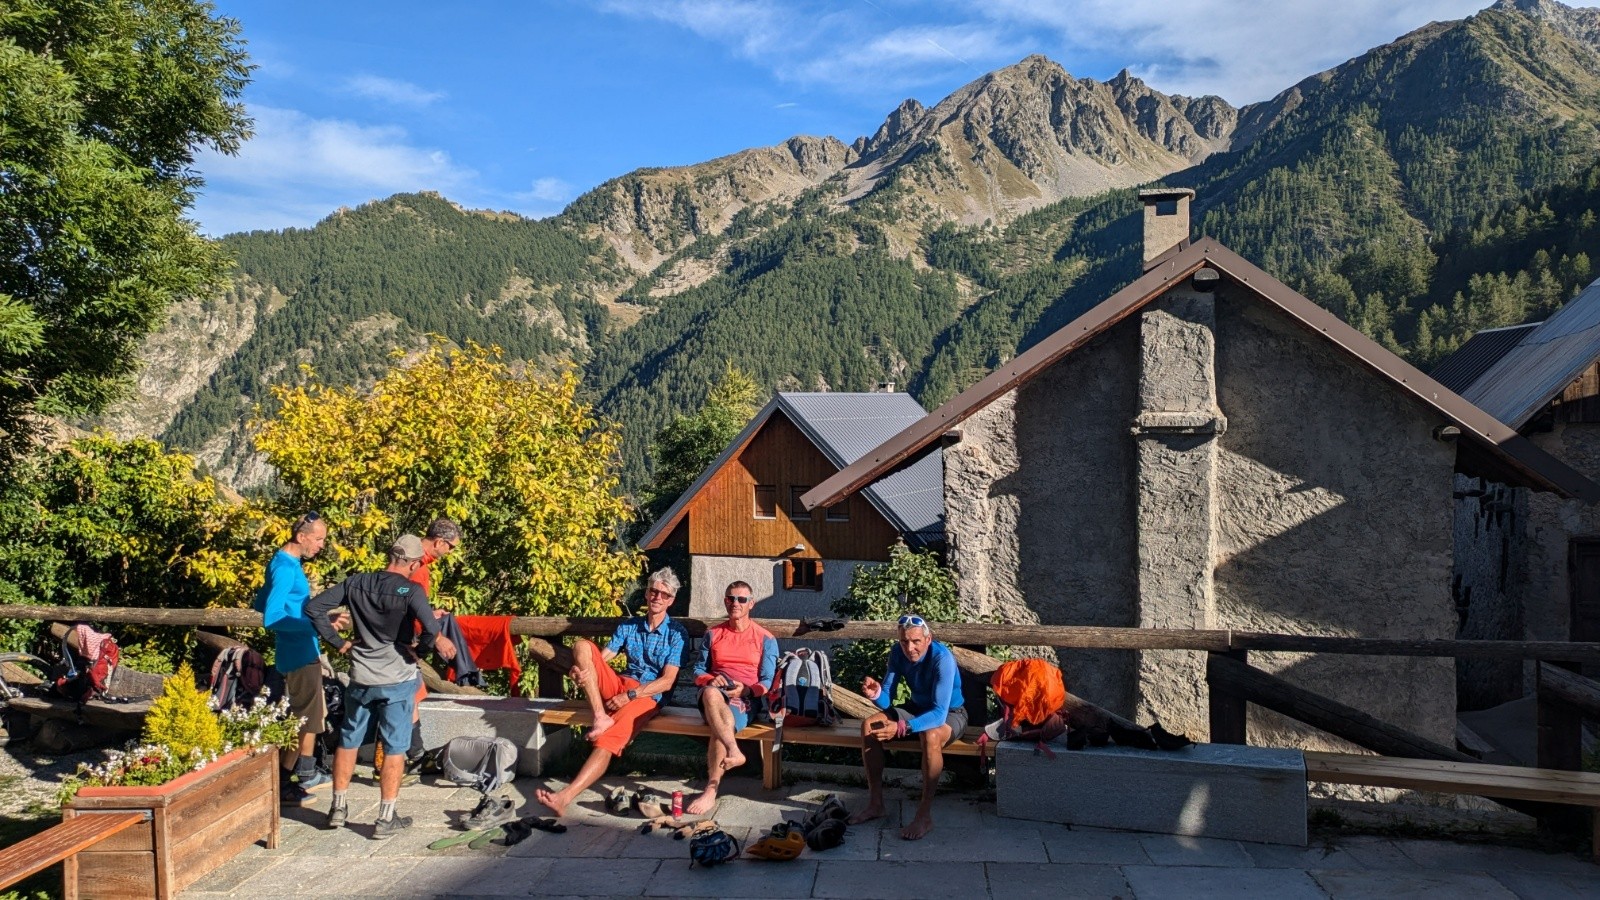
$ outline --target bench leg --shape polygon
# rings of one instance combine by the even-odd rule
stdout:
[[[1600,807],[1596,807],[1592,810],[1591,819],[1591,861],[1600,865]]]
[[[765,789],[774,790],[780,787],[782,779],[781,766],[781,754],[776,750],[773,741],[762,741],[759,743],[763,772],[763,785]]]

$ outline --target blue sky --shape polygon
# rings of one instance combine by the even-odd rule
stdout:
[[[1076,76],[1105,80],[1125,67],[1164,93],[1218,94],[1236,106],[1268,98],[1299,80],[1427,23],[1471,15],[1487,0],[1353,0],[1264,4],[1256,0],[621,0],[545,0],[445,3],[408,0],[216,0],[217,12],[240,20],[257,72],[245,95],[257,135],[237,157],[203,154],[197,166],[208,182],[193,212],[206,234],[309,226],[336,209],[404,191],[435,190],[466,206],[553,215],[583,191],[638,167],[690,164],[802,134],[832,135],[846,142],[873,131],[899,102],[910,96],[930,106],[964,84],[1033,53],[1047,55]]]

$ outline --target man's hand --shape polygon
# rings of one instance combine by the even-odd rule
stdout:
[[[726,683],[723,689],[724,693],[730,700],[740,698],[744,692],[745,686],[738,682],[731,679],[725,679]]]
[[[330,613],[330,622],[334,630],[342,632],[350,628],[352,621],[348,613],[343,611],[336,613]]]
[[[604,704],[608,712],[616,712],[631,701],[625,691],[614,695],[606,700]]]
[[[577,685],[581,687],[587,684],[587,675],[586,670],[575,664],[566,675]]]
[[[434,643],[435,649],[441,657],[447,660],[454,660],[456,656],[457,650],[456,645],[449,639],[441,635],[435,638]]]
[[[862,692],[863,696],[870,700],[876,700],[881,693],[882,687],[880,683],[874,678],[868,676],[863,679],[862,686]]]
[[[442,619],[444,615],[446,615],[447,611],[443,609],[433,609],[432,611],[434,620]]]
[[[897,730],[895,722],[886,714],[879,713],[866,720],[867,735],[881,742],[890,740],[895,737]]]

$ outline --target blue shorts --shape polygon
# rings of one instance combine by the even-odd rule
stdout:
[[[339,748],[344,749],[356,749],[365,741],[374,713],[377,718],[377,735],[387,753],[403,754],[409,749],[414,704],[420,678],[393,685],[371,686],[351,684],[346,691],[343,722],[339,737]]]
[[[750,719],[750,713],[747,708],[747,703],[730,703],[726,704],[733,719],[734,729],[736,733],[748,726]],[[706,715],[702,700],[702,718],[709,725],[709,719]]]

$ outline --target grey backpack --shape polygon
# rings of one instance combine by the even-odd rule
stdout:
[[[831,695],[832,684],[829,660],[826,653],[807,647],[785,653],[777,662],[774,681],[767,694],[770,715],[776,717],[781,709],[786,724],[799,726],[810,725],[833,725],[836,717]]]
[[[439,769],[445,778],[460,785],[473,787],[485,793],[491,792],[514,779],[518,755],[516,746],[506,738],[472,737],[455,737],[435,751]]]

